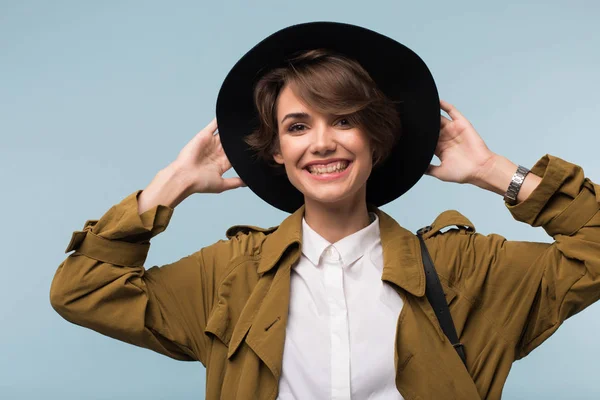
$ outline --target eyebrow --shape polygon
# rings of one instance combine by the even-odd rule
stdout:
[[[288,114],[284,117],[283,118],[280,123],[283,123],[286,119],[290,118],[303,119],[308,119],[310,118],[309,114],[303,112],[300,112],[296,113],[292,113]]]

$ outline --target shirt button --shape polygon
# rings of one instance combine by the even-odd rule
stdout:
[[[335,248],[330,246],[325,251],[325,257],[331,260],[339,260],[339,255],[336,249]]]

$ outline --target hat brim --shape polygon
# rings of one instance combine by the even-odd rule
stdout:
[[[416,184],[426,171],[433,156],[440,130],[440,108],[438,92],[433,77],[425,63],[417,54],[397,41],[376,32],[354,25],[332,22],[313,22],[287,27],[267,37],[246,53],[234,66],[225,78],[218,95],[216,109],[217,122],[223,148],[236,173],[253,192],[269,204],[281,210],[292,213],[304,203],[303,195],[289,182],[286,175],[276,174],[274,168],[266,162],[256,157],[256,153],[245,143],[244,137],[258,127],[257,113],[253,99],[254,84],[269,70],[284,65],[284,61],[299,51],[321,48],[329,49],[358,61],[385,94],[395,103],[401,119],[402,134],[386,160],[374,168],[367,182],[367,202],[379,207],[396,199]]]

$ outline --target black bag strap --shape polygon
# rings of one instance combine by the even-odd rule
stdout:
[[[440,281],[424,241],[422,234],[431,230],[431,227],[426,227],[418,230],[417,235],[420,241],[423,262],[426,278],[426,296],[432,307],[440,324],[442,330],[451,343],[466,366],[466,358],[463,344],[459,342],[455,327],[449,309]]]

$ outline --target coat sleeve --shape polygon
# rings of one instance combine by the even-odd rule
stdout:
[[[542,227],[553,239],[553,243],[541,243],[521,241],[510,241],[499,235],[466,234],[462,231],[441,235],[436,247],[450,249],[453,267],[447,272],[450,279],[463,287],[473,303],[486,311],[487,317],[504,336],[515,343],[515,360],[525,356],[552,335],[565,320],[600,299],[600,187],[584,176],[582,168],[554,156],[546,155],[538,161],[530,172],[541,177],[542,181],[527,199],[514,206],[505,205],[515,219],[535,227]]]
[[[173,209],[160,204],[139,215],[137,199],[142,190],[138,190],[111,208],[98,220],[87,220],[82,231],[75,231],[65,252],[74,251],[59,265],[52,282],[50,292],[50,304],[66,320],[128,343],[150,349],[175,359],[189,361],[197,360],[205,364],[210,343],[203,332],[212,306],[219,265],[227,262],[232,255],[232,241],[221,241],[167,265],[145,269],[144,264],[149,248],[151,238],[165,230],[173,213]]]

